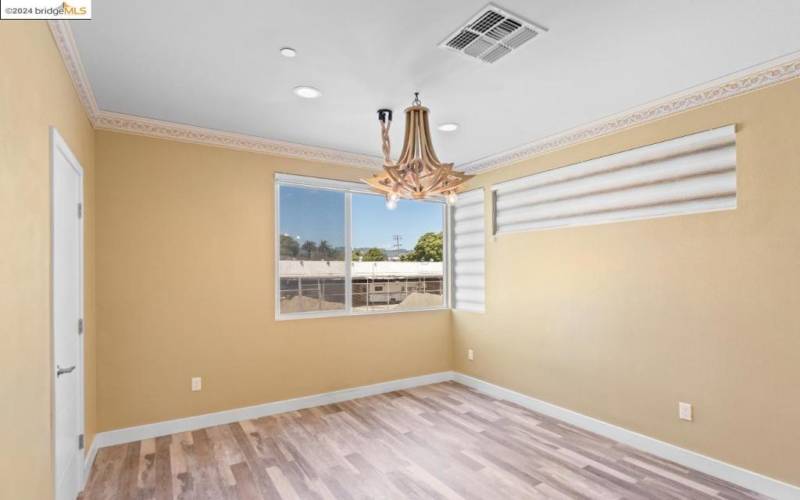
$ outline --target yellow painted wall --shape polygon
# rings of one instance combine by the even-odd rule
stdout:
[[[738,127],[737,143],[738,209],[732,211],[488,237],[486,250],[487,300],[485,316],[460,311],[453,314],[454,366],[457,370],[555,404],[785,481],[800,485],[800,217],[800,79],[543,156],[477,177],[472,184],[482,186],[735,122]],[[687,423],[677,419],[678,400],[695,404],[695,422]],[[466,361],[467,348],[475,349],[475,361]]]
[[[49,30],[45,22],[9,21],[0,23],[0,319],[0,435],[3,451],[0,455],[0,499],[48,499],[52,493],[51,432],[51,381],[52,375],[50,317],[50,203],[49,126],[56,126],[84,168],[84,196],[86,205],[85,236],[85,309],[87,329],[85,337],[86,383],[86,432],[90,444],[95,431],[95,365],[93,219],[94,133],[75,92]]]
[[[96,132],[97,180],[97,214],[98,426],[103,431],[447,370],[451,365],[450,312],[442,311],[275,322],[274,316],[274,250],[273,175],[276,171],[351,180],[371,173],[367,171],[110,132]],[[190,392],[190,377],[203,376],[203,391]]]

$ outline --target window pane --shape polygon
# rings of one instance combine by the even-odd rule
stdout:
[[[280,313],[292,313],[337,310],[345,309],[345,269],[344,265],[345,233],[344,229],[345,213],[345,194],[341,192],[284,186],[280,186],[280,220],[279,224],[280,254],[279,270],[280,282]]]
[[[400,200],[396,209],[387,210],[383,196],[364,194],[352,194],[352,305],[354,311],[396,310],[443,306],[443,235],[444,205],[437,203]]]

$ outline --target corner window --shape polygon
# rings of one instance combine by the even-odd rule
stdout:
[[[382,196],[371,193],[366,186],[355,183],[280,174],[276,174],[276,315],[278,319],[423,310],[447,307],[447,207],[443,200],[400,201],[394,210],[388,209]]]

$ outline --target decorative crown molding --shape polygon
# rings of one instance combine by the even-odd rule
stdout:
[[[519,147],[484,158],[461,166],[461,170],[472,174],[485,172],[507,166],[547,153],[561,149],[696,108],[769,86],[781,83],[800,76],[800,53],[796,52],[789,55],[716,80],[621,113],[581,126],[537,140]]]
[[[85,109],[89,120],[94,126],[99,110],[88,78],[86,74],[70,27],[67,21],[63,20],[49,20],[48,24],[69,75],[78,94],[79,98]]]
[[[104,111],[99,111],[94,123],[95,128],[99,129],[130,133],[152,137],[212,146],[284,157],[373,169],[381,169],[382,161],[376,157],[341,151],[267,139],[258,137],[226,132],[157,120]]]
[[[476,174],[503,167],[551,152],[706,105],[800,77],[800,51],[774,60],[612,116],[531,142],[522,146],[462,165],[458,168],[466,173]],[[293,158],[374,169],[381,169],[382,162],[378,157],[267,139],[99,110],[91,86],[81,61],[69,23],[63,20],[53,20],[48,22],[57,46],[89,119],[95,128],[136,134],[159,138]]]
[[[267,139],[259,137],[221,131],[100,110],[98,106],[79,54],[69,23],[63,20],[53,20],[48,23],[63,60],[88,117],[94,128],[130,133],[152,137],[285,157],[372,169],[380,169],[383,163],[379,157]]]

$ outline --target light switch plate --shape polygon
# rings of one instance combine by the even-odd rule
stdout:
[[[193,377],[191,380],[191,390],[194,391],[200,391],[202,388],[202,381],[201,377]]]

